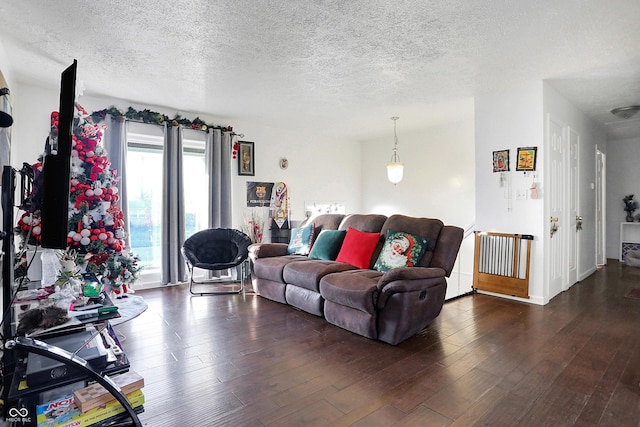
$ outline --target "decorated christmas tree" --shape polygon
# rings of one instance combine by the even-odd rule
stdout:
[[[140,269],[137,258],[125,248],[124,216],[119,204],[117,171],[110,168],[111,164],[101,141],[106,125],[101,126],[93,122],[92,117],[77,103],[72,135],[73,145],[71,160],[69,213],[69,227],[65,257],[73,259],[83,272],[94,273],[118,295],[130,292],[129,286],[137,279],[137,274]],[[42,227],[47,225],[41,223],[42,157],[40,161],[31,166],[33,185],[28,207],[19,219],[15,231],[22,240],[22,245],[39,245]],[[51,116],[51,132],[48,145],[55,146],[58,130],[58,112],[53,112]]]

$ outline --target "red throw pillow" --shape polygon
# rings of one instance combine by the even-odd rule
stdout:
[[[349,226],[338,256],[335,261],[347,263],[361,269],[366,269],[370,267],[372,256],[380,239],[380,233],[373,233],[363,232]]]

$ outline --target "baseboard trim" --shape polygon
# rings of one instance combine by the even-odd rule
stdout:
[[[597,267],[595,266],[593,266],[593,267],[586,271],[578,275],[578,281],[582,281],[588,277],[593,274],[597,271]]]
[[[530,298],[523,298],[500,294],[481,290],[477,290],[478,293],[502,298],[531,304],[540,305],[544,305],[549,302],[545,301],[542,297],[534,296],[530,296]]]

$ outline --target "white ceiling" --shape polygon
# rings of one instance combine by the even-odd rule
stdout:
[[[484,1],[462,0],[420,1],[376,0],[345,1],[277,0],[165,0],[49,1],[25,0],[0,2],[0,40],[10,60],[10,73],[17,82],[58,87],[60,72],[77,57],[86,95],[117,97],[133,103],[166,107],[166,112],[208,113],[234,124],[234,119],[301,128],[311,132],[337,133],[355,140],[365,140],[381,132],[392,132],[391,116],[400,116],[397,133],[472,115],[475,94],[496,91],[523,81],[546,80],[587,115],[604,126],[610,139],[640,136],[640,115],[623,124],[608,124],[618,120],[608,112],[615,107],[640,104],[640,0],[588,0]]]

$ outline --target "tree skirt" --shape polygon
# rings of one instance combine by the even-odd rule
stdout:
[[[117,306],[120,317],[109,320],[111,325],[116,325],[128,321],[144,312],[149,307],[141,296],[138,296],[129,294],[126,298],[117,299],[112,297],[112,302]]]
[[[626,298],[639,299],[640,299],[640,288],[633,288],[626,292],[626,294],[624,295]]]

